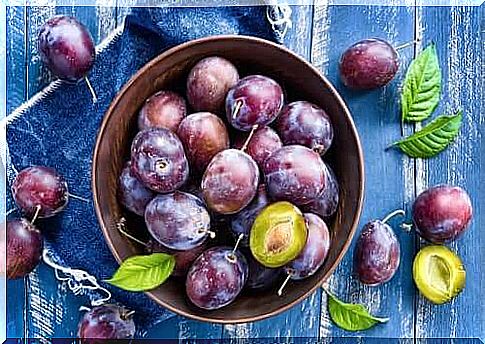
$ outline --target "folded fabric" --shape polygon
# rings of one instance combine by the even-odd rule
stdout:
[[[205,36],[224,34],[245,34],[278,41],[278,32],[268,20],[266,6],[248,7],[176,8],[136,8],[127,16],[124,26],[99,48],[95,65],[88,76],[97,94],[98,102],[93,103],[89,89],[82,83],[74,85],[56,82],[7,117],[7,173],[9,185],[15,176],[15,172],[32,165],[52,166],[67,179],[71,194],[87,198],[89,203],[72,198],[65,210],[55,217],[37,221],[45,236],[50,258],[58,264],[84,270],[101,281],[112,276],[118,266],[106,244],[93,208],[91,185],[91,168],[93,149],[99,127],[106,110],[113,98],[120,89],[139,68],[163,51],[180,43]],[[145,326],[170,316],[169,312],[160,307],[142,293],[129,293],[105,284],[101,284],[112,292],[113,300],[137,311],[138,323]],[[7,200],[7,209],[16,208],[8,191]],[[13,212],[10,217],[20,216],[20,212]]]

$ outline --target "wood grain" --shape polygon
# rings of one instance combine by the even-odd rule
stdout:
[[[445,338],[454,337],[466,337],[485,338],[485,316],[484,312],[485,286],[485,256],[482,251],[485,241],[484,223],[480,216],[484,213],[485,205],[484,170],[485,158],[484,154],[485,144],[483,133],[485,120],[484,113],[484,43],[478,31],[483,31],[484,7],[423,7],[417,12],[421,26],[423,46],[435,41],[443,74],[443,82],[441,102],[434,115],[451,113],[459,109],[463,110],[464,117],[460,134],[448,149],[434,158],[420,162],[418,174],[422,179],[418,182],[418,193],[430,186],[443,183],[461,186],[469,192],[474,209],[474,217],[470,227],[463,237],[448,246],[461,257],[467,272],[467,282],[465,290],[456,298],[446,305],[434,306],[418,294],[417,301],[416,328],[416,338],[429,337]],[[419,247],[424,246],[425,242],[419,241]]]
[[[387,86],[382,89],[368,92],[353,92],[343,87],[338,77],[338,61],[342,52],[353,43],[363,38],[376,37],[386,39],[394,45],[398,45],[412,41],[414,33],[414,12],[412,7],[342,6],[328,6],[323,3],[315,7],[312,58],[312,63],[331,79],[349,105],[362,140],[366,165],[366,199],[361,220],[361,227],[370,220],[382,218],[392,210],[405,207],[407,190],[413,190],[413,176],[408,160],[396,151],[385,151],[386,146],[401,136],[398,96],[404,69],[412,57],[412,49],[400,51],[402,65],[396,78]],[[366,305],[373,314],[387,316],[391,318],[388,324],[378,326],[365,332],[350,333],[342,330],[333,325],[326,310],[326,296],[322,300],[320,338],[365,336],[370,337],[399,338],[412,338],[414,331],[414,290],[411,277],[411,264],[414,251],[414,239],[412,234],[401,231],[398,225],[403,219],[395,219],[391,222],[401,244],[401,266],[391,282],[378,287],[367,287],[358,282],[352,274],[352,247],[349,251],[329,282],[329,289],[342,299]]]

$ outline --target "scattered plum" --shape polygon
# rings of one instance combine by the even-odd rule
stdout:
[[[261,184],[263,185],[259,185],[258,190],[256,195],[248,206],[247,206],[238,213],[234,215],[231,221],[231,231],[235,239],[239,238],[240,235],[243,234],[243,238],[241,241],[241,246],[245,247],[249,246],[249,237],[250,231],[256,217],[264,207],[265,207],[269,204],[269,200],[267,196],[266,189],[265,185]]]
[[[17,205],[27,216],[32,217],[36,214],[40,218],[45,218],[53,216],[63,210],[68,201],[68,187],[66,182],[63,177],[50,167],[38,166],[33,166],[24,169],[18,173],[12,185],[12,195]]]
[[[202,181],[201,186],[205,200],[209,208],[221,214],[231,214],[239,212],[249,204],[256,194],[259,181],[259,171],[257,165],[251,157],[242,151],[234,149],[228,149],[218,153],[212,160],[205,171]]]
[[[249,131],[256,125],[260,127],[267,125],[274,121],[282,109],[284,101],[284,94],[280,85],[272,79],[261,75],[251,75],[242,79],[232,88],[229,91],[226,98],[226,115],[229,122],[235,128],[244,131]]]
[[[334,133],[332,124],[330,118],[325,111],[310,102],[302,101],[297,101],[286,105],[282,110],[277,120],[276,127],[279,134],[284,144],[289,145],[296,144],[305,146],[310,148],[322,155],[328,150],[333,140]]]
[[[138,116],[138,124],[139,130],[144,130],[152,128],[165,128],[170,130],[176,132],[181,121],[185,118],[187,113],[185,100],[181,96],[174,92],[170,91],[160,91],[147,99]]]
[[[187,81],[187,98],[192,108],[196,111],[206,111],[214,113],[219,113],[223,110],[225,97],[230,88],[234,86],[239,80],[239,75],[234,65],[224,58],[215,56],[205,58],[196,64],[189,73]]]
[[[281,139],[275,131],[269,127],[265,126],[260,128],[255,131],[247,144],[246,143],[245,152],[253,158],[261,169],[262,169],[265,160],[274,152],[283,146]],[[249,137],[247,134],[238,136],[234,145],[234,148],[240,149],[244,147],[245,144]]]
[[[43,245],[43,238],[41,232],[31,223],[23,218],[21,219],[7,221],[6,230],[6,236],[7,240],[6,245],[7,264],[6,269],[8,279],[15,279],[23,277],[34,270],[41,260]]]
[[[172,192],[182,186],[188,178],[189,172],[189,165],[182,144],[176,134],[169,130],[164,128],[152,128],[138,133],[134,139],[131,148],[131,168],[134,175],[138,179],[151,189],[157,192],[166,193]]]
[[[199,112],[188,116],[181,122],[178,128],[177,133],[185,148],[185,151],[188,157],[191,169],[196,171],[203,172],[213,157],[222,150],[229,148],[229,136],[225,126],[222,120],[214,114],[207,112]]]
[[[54,74],[61,79],[74,82],[84,78],[93,66],[95,59],[95,48],[93,40],[89,32],[84,25],[72,17],[60,15],[48,20],[40,29],[38,40],[38,48],[41,59],[52,72]]]
[[[98,306],[85,313],[78,325],[78,338],[81,339],[81,343],[91,344],[95,344],[105,343],[109,340],[118,339],[132,339],[135,334],[135,324],[132,318],[134,312],[126,310],[125,308],[111,304],[107,304]]]
[[[275,152],[265,161],[263,170],[265,175],[265,179],[269,196],[275,200],[285,200],[297,205],[301,205],[309,203],[320,196],[325,186],[325,164],[317,153],[306,147],[298,145],[285,146]]]
[[[154,192],[144,186],[133,174],[131,170],[131,162],[127,162],[119,178],[118,197],[125,208],[134,213],[140,216],[144,216],[146,206],[155,196]]]
[[[304,218],[300,210],[289,202],[276,202],[266,207],[257,215],[250,232],[250,248],[253,255],[256,260],[263,265],[270,268],[275,268],[283,266],[297,257],[304,247],[307,239],[307,230]]]
[[[189,250],[202,244],[207,238],[210,233],[210,217],[202,201],[195,196],[181,191],[175,191],[174,193],[158,195],[147,205],[145,213],[145,221],[149,232],[153,238],[168,248],[175,250]]]
[[[339,62],[341,81],[349,88],[362,90],[373,89],[384,86],[393,79],[399,68],[399,59],[397,51],[386,41],[379,39],[365,39],[354,44],[343,53]]]
[[[414,202],[412,213],[417,232],[425,239],[433,243],[440,244],[452,241],[459,237],[467,228],[472,218],[473,211],[471,201],[466,191],[459,187],[444,185],[439,185],[430,188],[419,195]]]
[[[323,191],[320,196],[313,200],[309,203],[303,206],[303,211],[315,213],[325,219],[326,219],[334,215],[337,209],[339,201],[339,186],[335,175],[333,171],[330,166],[326,165],[325,173],[326,179],[325,186]]]
[[[191,302],[201,309],[211,310],[221,308],[232,302],[236,298],[243,288],[246,282],[248,275],[248,265],[246,259],[239,251],[235,251],[229,247],[216,247],[208,250],[201,254],[194,262],[187,275],[186,284],[186,289],[187,295]]]

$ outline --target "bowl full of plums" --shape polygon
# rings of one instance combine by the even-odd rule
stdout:
[[[166,51],[141,68],[124,86],[113,100],[100,127],[93,158],[92,183],[96,213],[110,249],[121,266],[111,280],[112,284],[128,290],[145,292],[159,304],[176,313],[193,319],[218,323],[238,323],[259,320],[278,314],[301,302],[325,282],[344,256],[357,227],[363,201],[364,183],[363,155],[357,132],[347,107],[330,82],[305,60],[282,46],[259,38],[240,36],[214,36],[188,42]],[[141,271],[137,278],[126,277],[135,271]]]

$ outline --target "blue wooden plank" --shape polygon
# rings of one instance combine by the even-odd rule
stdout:
[[[361,138],[364,151],[366,175],[365,201],[359,229],[367,222],[374,219],[381,219],[390,211],[401,208],[407,208],[407,203],[414,193],[414,179],[412,161],[395,151],[385,151],[386,146],[401,136],[399,109],[399,87],[402,82],[405,70],[412,57],[412,48],[400,51],[401,66],[398,74],[392,82],[384,88],[367,92],[353,92],[345,88],[339,80],[338,71],[338,61],[343,51],[356,41],[371,37],[384,38],[395,46],[412,41],[414,36],[414,8],[404,6],[335,6],[321,5],[315,9],[312,57],[312,61],[335,85],[349,106]],[[401,231],[398,226],[400,219],[395,219],[391,221],[401,245],[401,262],[399,270],[390,282],[377,287],[364,286],[352,274],[354,239],[351,247],[329,282],[329,289],[344,300],[364,304],[373,314],[391,317],[389,323],[377,326],[367,331],[354,333],[342,330],[331,323],[326,307],[326,296],[322,300],[322,309],[320,335],[322,339],[330,337],[353,337],[412,338],[414,333],[414,298],[415,292],[411,276],[412,259],[414,255],[414,234]]]
[[[483,250],[485,239],[484,223],[482,216],[485,210],[485,191],[483,183],[485,179],[485,141],[483,130],[485,121],[484,112],[485,76],[484,67],[484,41],[479,32],[483,33],[485,14],[485,6],[480,7],[424,7],[418,11],[419,32],[423,32],[423,44],[435,41],[443,74],[442,100],[435,114],[450,113],[459,108],[463,109],[464,118],[460,134],[452,145],[444,152],[435,158],[420,162],[418,173],[420,177],[417,181],[418,193],[430,186],[444,183],[461,186],[469,192],[474,208],[474,217],[470,227],[463,237],[448,246],[461,257],[467,272],[466,290],[449,304],[438,306],[432,305],[419,295],[417,301],[416,336],[444,338],[453,337],[466,337],[485,338],[485,317],[483,300],[485,299],[485,257]],[[420,247],[425,243],[419,242]]]
[[[25,101],[26,93],[26,81],[25,48],[26,39],[25,34],[25,7],[7,7],[6,20],[7,57],[6,66],[7,88],[6,109],[8,113]],[[7,282],[7,290],[8,300],[16,300],[16,302],[7,302],[7,335],[10,337],[23,337],[25,332],[25,280],[21,279]]]

